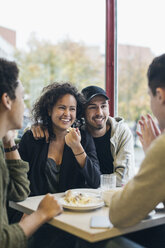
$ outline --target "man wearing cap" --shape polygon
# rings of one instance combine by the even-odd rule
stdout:
[[[117,177],[117,186],[122,186],[123,183],[128,181],[132,177],[134,173],[134,158],[133,141],[133,137],[131,132],[129,128],[121,117],[116,117],[114,118],[109,116],[109,106],[108,101],[109,99],[105,92],[102,88],[95,86],[88,86],[82,90],[82,94],[83,94],[86,100],[85,111],[84,115],[85,119],[86,127],[89,132],[92,136],[94,140],[102,174],[109,174],[115,172]]]

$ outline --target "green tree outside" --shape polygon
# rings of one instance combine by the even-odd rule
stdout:
[[[73,42],[69,39],[64,40],[55,45],[47,41],[38,41],[34,35],[33,35],[28,43],[28,52],[16,50],[15,57],[20,67],[20,77],[25,87],[25,91],[30,97],[27,103],[30,108],[34,101],[39,95],[43,87],[47,85],[52,82],[64,82],[68,81],[75,85],[80,90],[84,87],[90,84],[94,84],[104,88],[104,65],[105,61],[104,56],[102,56],[97,47],[95,50],[95,57],[91,56],[92,48],[86,46],[82,43]]]

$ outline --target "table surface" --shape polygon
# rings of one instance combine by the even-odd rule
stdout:
[[[109,207],[103,207],[98,209],[87,211],[76,211],[68,210],[64,209],[63,213],[53,218],[49,223],[54,226],[90,242],[95,242],[118,236],[136,231],[163,224],[165,223],[165,211],[156,212],[153,216],[142,221],[136,225],[128,228],[117,228],[113,227],[100,229],[96,228],[90,228],[90,221],[92,216],[109,216]],[[20,211],[24,213],[29,214],[36,210],[39,203],[44,196],[37,196],[33,197],[29,197],[24,201],[20,202],[16,202],[10,201],[10,205],[11,207]],[[54,194],[57,198],[62,196],[64,193],[57,193],[59,194]]]

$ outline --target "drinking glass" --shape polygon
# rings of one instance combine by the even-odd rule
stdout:
[[[112,174],[102,174],[100,177],[100,186],[101,190],[106,190],[116,188],[116,176],[113,172]]]

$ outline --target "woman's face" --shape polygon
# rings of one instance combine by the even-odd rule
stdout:
[[[53,126],[54,129],[64,131],[68,129],[74,122],[76,118],[77,102],[74,96],[69,94],[66,94],[58,100],[56,104],[54,106],[50,114],[52,120]]]

